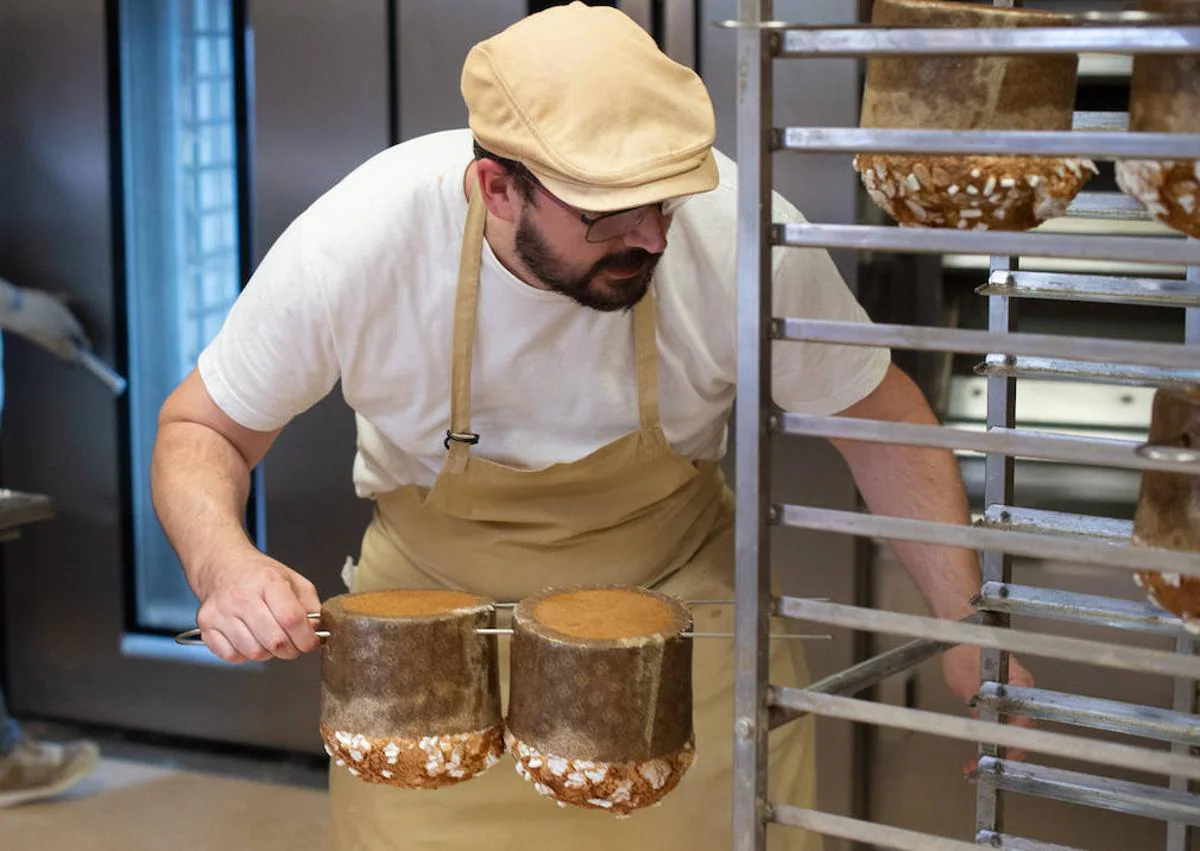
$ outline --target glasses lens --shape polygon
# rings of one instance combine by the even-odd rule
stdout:
[[[589,229],[587,237],[589,242],[604,242],[625,234],[637,227],[645,217],[647,208],[638,208],[605,216],[593,222]]]

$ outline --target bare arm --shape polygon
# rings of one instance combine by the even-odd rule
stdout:
[[[305,613],[320,607],[313,585],[294,571],[259,552],[247,534],[243,522],[250,485],[250,472],[262,459],[280,432],[256,432],[234,422],[214,403],[194,370],[168,398],[161,410],[151,472],[154,505],[166,535],[180,557],[189,583],[202,603],[196,620],[206,643],[219,657],[236,662],[248,659],[291,658],[318,645]]]
[[[970,519],[968,503],[959,467],[951,451],[862,441],[832,440],[833,444],[845,459],[868,506],[873,513],[965,525]],[[981,575],[975,550],[913,542],[890,541],[918,588],[933,616],[959,620],[974,611],[970,601],[980,590]],[[843,416],[930,425],[939,423],[916,384],[893,364],[877,389],[843,412]],[[966,702],[976,693],[979,683],[979,648],[964,645],[950,649],[942,657],[943,674],[952,691]],[[1010,660],[1009,681],[1019,685],[1033,685],[1033,678],[1015,658]]]
[[[211,571],[229,556],[253,547],[242,522],[249,492],[251,470],[262,459],[278,434],[254,432],[229,419],[214,403],[194,370],[165,402],[161,410],[151,469],[154,505],[168,538],[183,562],[190,583],[201,597],[211,582]]]
[[[848,465],[869,509],[876,514],[964,524],[969,522],[968,502],[957,462],[950,451],[861,441],[831,440]],[[969,601],[979,591],[981,582],[977,558],[974,550],[893,540],[892,545],[916,583],[931,612],[937,617],[959,619],[973,611]],[[878,388],[840,415],[851,417],[930,425],[939,424],[919,389],[903,371],[892,365]]]

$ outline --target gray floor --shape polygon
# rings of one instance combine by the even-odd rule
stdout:
[[[327,784],[327,763],[323,757],[223,747],[206,742],[181,741],[134,732],[78,727],[73,725],[40,721],[27,721],[22,725],[28,734],[41,738],[58,741],[75,738],[87,738],[99,746],[104,757],[154,767],[198,772],[233,778],[325,791]]]
[[[236,751],[198,744],[48,724],[26,724],[27,733],[49,741],[85,737],[99,744],[103,756],[93,773],[71,789],[55,797],[0,810],[0,849],[7,851],[157,851],[168,846],[200,851],[252,848],[256,851],[327,851],[329,826],[325,760],[272,753]]]

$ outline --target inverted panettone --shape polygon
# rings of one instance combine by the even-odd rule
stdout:
[[[516,762],[516,770],[540,794],[568,806],[607,811],[620,817],[662,801],[677,785],[695,759],[692,714],[692,639],[682,634],[692,624],[689,610],[675,598],[634,587],[604,586],[551,591],[524,600],[515,608],[506,743]]]
[[[1200,55],[1139,55],[1134,58],[1130,100],[1130,130],[1140,132],[1200,134]],[[1116,175],[1118,184],[1125,193],[1137,199],[1156,220],[1188,236],[1200,238],[1200,159],[1150,160],[1117,160]],[[1194,25],[1200,22],[1200,0],[1143,0],[1142,7],[1144,11],[1166,16],[1166,20]]]
[[[1019,56],[917,56],[873,57],[868,60],[860,121],[862,128],[1061,131],[1072,129],[1078,59],[1075,55]],[[1089,159],[1006,155],[858,154],[853,164],[873,201],[901,225],[964,229],[1027,230],[1061,214],[1097,170]],[[1063,25],[1068,19],[1048,12],[939,0],[875,0],[872,24],[885,27],[1010,27]]]
[[[1200,476],[1158,471],[1143,471],[1132,540],[1134,545],[1200,553]],[[1152,445],[1190,449],[1200,448],[1200,387],[1161,389],[1155,393],[1148,442]],[[1181,618],[1189,631],[1200,634],[1200,577],[1143,570],[1134,577],[1153,603]]]
[[[504,751],[496,636],[479,634],[477,629],[495,626],[494,603],[490,599],[451,590],[395,590],[342,595],[324,603],[321,613],[322,627],[330,632],[322,647],[322,718],[320,728],[326,749],[335,764],[363,781],[412,789],[435,789],[469,780],[495,765]]]

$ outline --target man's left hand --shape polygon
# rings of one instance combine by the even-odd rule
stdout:
[[[952,692],[965,703],[969,703],[976,697],[981,682],[980,671],[980,648],[969,645],[959,645],[944,652],[942,656],[943,676]],[[1032,674],[1014,657],[1010,656],[1008,683],[1015,686],[1033,687],[1035,683]],[[1007,723],[1029,728],[1034,726],[1033,719],[1023,716],[1007,716]],[[1023,750],[1009,749],[1005,755],[1006,759],[1021,760],[1026,756]],[[973,760],[964,768],[968,773],[974,770],[977,761]],[[979,713],[976,709],[971,715],[977,719]]]

